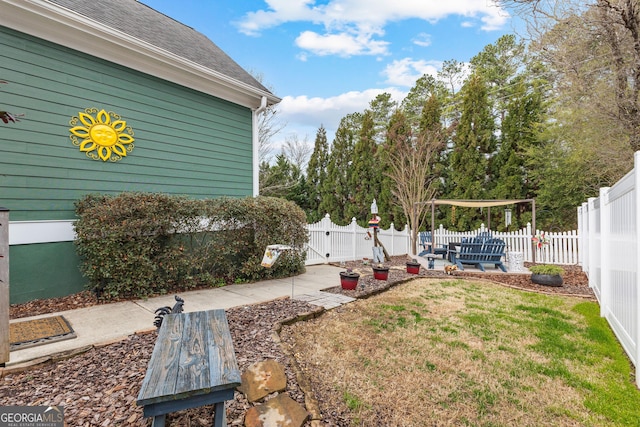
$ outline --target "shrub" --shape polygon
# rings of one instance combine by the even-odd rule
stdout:
[[[305,213],[294,204],[285,200],[265,197],[237,199],[192,200],[185,197],[142,193],[124,193],[117,196],[89,195],[76,202],[76,212],[79,218],[75,225],[77,251],[82,260],[81,270],[88,280],[87,286],[106,299],[144,297],[206,285],[250,281],[273,277],[283,277],[304,271],[304,255],[302,249],[307,240]],[[276,243],[289,244],[297,250],[282,256],[274,267],[266,269],[260,265],[266,245]]]
[[[534,274],[555,275],[561,275],[564,273],[564,269],[557,265],[543,264],[534,265],[529,268],[530,272]]]

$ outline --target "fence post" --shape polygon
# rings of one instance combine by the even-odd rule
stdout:
[[[595,264],[595,258],[600,254],[596,254],[596,247],[595,243],[596,231],[596,223],[595,198],[588,198],[588,222],[589,224],[588,229],[589,233],[588,242],[589,246],[588,253],[589,258],[587,271],[590,287],[594,289],[594,283],[600,283],[595,276],[596,272],[594,268]],[[597,297],[600,297],[599,293]]]
[[[351,241],[352,247],[352,259],[354,260],[358,260],[356,247],[357,241],[356,237],[357,235],[357,222],[355,217],[352,217],[351,227],[352,231],[352,243]]]
[[[331,253],[327,251],[329,251],[331,247],[331,230],[330,230],[332,223],[328,212],[322,220],[322,227],[324,236],[322,240],[323,242],[322,251],[325,255],[325,264],[330,262]]]
[[[532,231],[532,224],[528,222],[526,228],[526,234],[525,239],[524,250],[526,255],[525,259],[529,262],[534,262],[533,253],[534,248],[533,250],[532,240],[533,236]]]
[[[599,192],[600,208],[600,276],[601,298],[600,302],[601,308],[600,315],[606,319],[610,311],[611,299],[611,262],[610,258],[611,250],[611,228],[610,224],[611,218],[611,207],[609,201],[609,193],[610,187],[602,187]]]
[[[395,223],[391,222],[389,230],[390,232],[390,237],[391,245],[390,250],[389,248],[391,254],[395,254],[395,231],[394,224]]]
[[[10,298],[9,285],[9,210],[5,208],[0,207],[0,366],[4,366],[9,360],[10,356],[9,315]]]
[[[640,265],[640,239],[638,238],[640,226],[640,152],[636,151],[634,154],[634,169],[635,213],[635,225],[636,239],[635,243],[636,247],[636,266]],[[636,370],[635,374],[636,384],[640,388],[640,273],[637,266],[636,268],[635,281],[636,306],[635,310],[636,314],[636,336],[631,338],[634,340],[636,352],[635,359],[635,366]]]

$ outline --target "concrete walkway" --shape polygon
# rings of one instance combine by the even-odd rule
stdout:
[[[11,323],[58,315],[62,315],[70,324],[76,335],[75,338],[17,350],[10,352],[10,360],[5,364],[8,370],[19,365],[40,363],[50,358],[70,353],[81,352],[92,346],[108,344],[125,338],[134,333],[154,330],[155,309],[165,306],[172,307],[175,303],[174,294],[142,300],[137,300],[100,305],[62,312],[11,320]],[[234,307],[255,304],[283,297],[291,297],[330,309],[354,299],[345,296],[321,291],[339,285],[339,272],[344,269],[329,265],[307,266],[305,273],[291,278],[277,279],[247,284],[237,284],[211,289],[180,292],[179,296],[185,300],[184,307],[185,312]]]
[[[6,364],[7,370],[40,363],[50,359],[84,351],[93,346],[100,346],[121,340],[132,334],[154,330],[155,309],[166,306],[172,307],[175,303],[174,294],[142,300],[137,300],[100,305],[63,312],[10,320],[10,323],[61,315],[69,322],[76,335],[75,338],[17,350],[10,352],[10,360]],[[343,268],[330,265],[306,266],[306,273],[290,278],[276,279],[246,284],[237,284],[211,289],[180,292],[179,296],[184,299],[184,311],[188,312],[222,308],[225,309],[269,301],[283,297],[290,297],[330,309],[354,300],[350,297],[321,290],[340,285],[339,273]],[[439,257],[435,257],[435,270],[444,270],[444,266],[451,263]],[[428,268],[427,259],[420,257],[416,257],[424,269]],[[471,267],[470,271],[478,271]]]

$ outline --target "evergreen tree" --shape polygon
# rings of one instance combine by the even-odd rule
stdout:
[[[377,146],[375,140],[375,130],[372,111],[366,110],[362,117],[361,124],[353,152],[353,162],[351,166],[348,170],[348,181],[351,194],[351,202],[347,212],[350,217],[355,217],[362,226],[367,223],[370,216],[370,207],[374,198],[377,198],[380,188],[380,169],[377,163],[376,152],[377,154]]]
[[[351,200],[353,196],[349,183],[349,170],[352,165],[353,152],[362,117],[361,113],[352,113],[342,118],[336,133],[328,159],[327,170],[327,178],[322,185],[322,194],[320,206],[320,212],[329,213],[334,223],[339,224],[347,224],[352,220],[349,215]]]
[[[388,125],[390,118],[397,106],[397,102],[391,99],[391,94],[385,92],[376,96],[376,98],[370,102],[369,107],[370,112],[371,112],[374,124],[375,141],[378,146],[385,142]]]
[[[275,156],[276,163],[272,166],[266,162],[262,162],[260,166],[260,194],[264,196],[278,197],[293,201],[305,210],[307,203],[307,191],[306,180],[299,167],[293,164],[289,161],[283,152]]]
[[[541,91],[530,87],[523,81],[513,84],[513,95],[506,105],[506,115],[502,124],[500,143],[500,147],[492,165],[495,178],[495,185],[491,192],[494,199],[526,199],[535,197],[535,188],[531,180],[526,159],[532,148],[540,144],[540,136],[545,120],[544,110]],[[527,207],[519,204],[516,209],[516,220],[513,226],[518,228],[523,225],[519,220]]]
[[[450,172],[449,179],[452,186],[450,197],[456,199],[484,199],[488,195],[486,189],[489,179],[488,157],[495,151],[494,123],[488,98],[488,92],[483,80],[479,75],[473,74],[462,89],[462,105],[460,121],[453,139],[454,145],[450,160]],[[477,227],[484,221],[479,212],[468,210],[465,215],[457,215],[457,221],[453,226],[458,229],[469,230]]]
[[[309,193],[309,210],[307,213],[308,222],[313,223],[319,221],[324,216],[324,212],[320,212],[320,207],[322,191],[321,185],[327,180],[327,170],[329,154],[329,149],[326,134],[326,130],[322,124],[316,134],[313,152],[309,160],[307,168],[307,185]]]

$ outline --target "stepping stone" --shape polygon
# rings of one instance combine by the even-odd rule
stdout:
[[[257,362],[249,366],[246,371],[241,374],[241,384],[238,390],[246,395],[248,401],[253,402],[257,401],[272,393],[284,391],[286,388],[287,381],[284,368],[281,364],[274,360],[264,360],[266,361]]]
[[[328,310],[353,301],[356,299],[345,295],[328,292],[316,291],[317,292],[295,296],[294,299],[304,301],[314,305],[321,306]]]
[[[265,403],[251,408],[245,413],[245,427],[301,427],[306,420],[309,414],[302,406],[292,399],[286,394],[281,394],[269,400]]]

